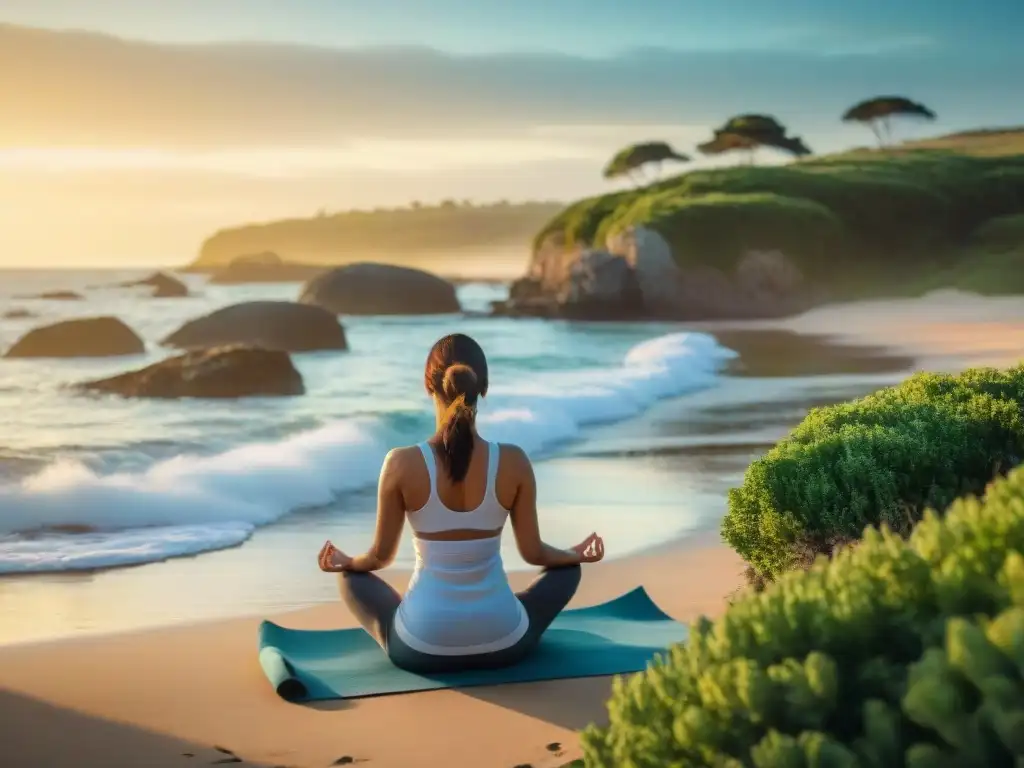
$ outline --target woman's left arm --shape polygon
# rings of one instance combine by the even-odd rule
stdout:
[[[400,481],[402,475],[403,449],[396,449],[389,452],[384,461],[379,481],[376,525],[373,543],[366,553],[353,557],[345,571],[366,572],[383,569],[392,563],[396,555],[405,519],[405,504]]]

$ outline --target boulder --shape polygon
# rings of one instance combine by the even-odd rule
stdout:
[[[583,251],[572,264],[568,276],[556,295],[556,303],[559,316],[576,319],[613,320],[644,317],[643,298],[635,272],[624,257],[597,250]]]
[[[176,348],[195,349],[240,344],[259,346],[267,349],[297,352],[320,350],[345,350],[347,346],[345,331],[334,314],[319,307],[294,302],[265,300],[246,302],[225,307],[188,322],[162,340],[162,344]]]
[[[546,293],[540,280],[530,276],[526,276],[513,281],[510,286],[508,299],[490,302],[491,315],[513,317],[557,317],[557,308],[550,295]]]
[[[753,250],[745,253],[738,262],[735,271],[736,282],[741,289],[751,294],[782,296],[790,296],[798,294],[805,285],[804,275],[780,250],[762,251]]]
[[[707,266],[694,266],[682,270],[675,291],[675,305],[665,308],[669,317],[678,320],[736,319],[750,318],[762,316],[759,308],[752,305],[744,293],[740,291],[734,279],[723,270]]]
[[[117,317],[103,316],[101,317],[73,319],[33,329],[20,338],[3,356],[10,358],[49,357],[102,357],[141,354],[145,351],[144,341],[129,327]]]
[[[631,226],[608,237],[607,248],[610,253],[623,256],[634,270],[647,312],[652,315],[672,317],[676,315],[680,305],[682,272],[674,259],[670,245],[659,233],[644,226]]]
[[[80,293],[68,290],[55,290],[31,296],[23,297],[28,298],[50,300],[60,300],[64,301],[75,300],[83,300],[84,298]]]
[[[185,297],[189,295],[189,291],[186,285],[178,279],[163,272],[156,272],[145,278],[120,284],[124,287],[149,287],[153,289],[152,296],[158,298],[170,298]]]
[[[512,316],[558,317],[585,317],[589,319],[701,320],[776,317],[799,313],[824,300],[822,294],[781,251],[749,251],[740,255],[732,270],[705,265],[680,267],[667,240],[658,231],[642,226],[632,226],[608,236],[605,251],[565,244],[562,233],[550,233],[537,247],[526,275],[512,285],[508,301],[493,304],[493,314]]]
[[[565,242],[564,236],[560,231],[546,235],[539,244],[534,253],[526,277],[538,284],[542,291],[549,294],[558,291],[568,277],[573,264],[586,249],[578,244],[570,244]]]
[[[337,314],[358,315],[404,315],[456,313],[461,310],[454,285],[447,281],[430,273],[413,268],[377,263],[355,263],[331,270],[312,278],[303,289],[299,301],[305,304],[317,305]]]
[[[166,359],[143,368],[107,378],[80,383],[75,389],[134,398],[233,398],[257,396],[292,396],[305,394],[304,381],[287,352],[242,345],[193,351]]]

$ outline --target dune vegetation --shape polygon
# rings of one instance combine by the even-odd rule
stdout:
[[[586,766],[765,768],[956,768],[1024,765],[1024,466],[1016,467],[1024,456],[1024,366],[1007,369],[978,368],[955,375],[920,374],[857,401],[813,410],[790,435],[748,469],[742,487],[732,490],[722,535],[750,564],[762,582],[738,597],[718,620],[698,620],[688,640],[669,649],[643,673],[615,680],[607,725],[587,728],[582,737]],[[1015,223],[993,225],[991,236],[997,238]]]
[[[334,266],[362,260],[385,261],[415,265],[418,260],[459,251],[521,247],[539,227],[562,207],[560,203],[543,202],[475,204],[468,202],[445,201],[437,205],[412,204],[408,207],[332,213],[323,212],[313,217],[244,225],[220,230],[202,243],[198,257],[189,267],[194,270],[217,269],[240,257],[267,252],[276,253],[285,262]]]
[[[834,295],[906,295],[924,291],[940,284],[990,292],[1024,290],[998,281],[995,274],[1018,259],[1022,245],[1016,217],[1024,214],[1024,131],[974,133],[877,150],[864,149],[772,166],[743,165],[682,173],[639,187],[584,199],[565,208],[540,229],[533,242],[536,248],[553,235],[568,246],[603,247],[607,237],[633,224],[650,227],[665,237],[679,266],[707,265],[729,270],[746,250],[781,249],[802,271],[829,286]]]
[[[888,530],[868,529],[858,545],[783,577],[765,591],[742,596],[717,620],[696,622],[686,643],[675,646],[641,674],[616,680],[609,704],[609,725],[587,728],[582,737],[586,766],[765,768],[950,768],[1020,766],[1024,757],[1024,498],[1023,467],[992,484],[981,499],[969,496],[953,503],[943,515],[929,510],[907,539]]]
[[[814,409],[790,434],[748,467],[741,487],[731,490],[722,529],[723,538],[746,560],[756,581],[769,580],[859,538],[863,529],[884,524],[897,533],[908,534],[928,508],[943,510],[959,496],[980,493],[994,477],[1021,462],[1024,457],[1024,364],[1007,370],[987,368],[970,369],[958,375],[919,373],[894,387],[883,389],[856,401]]]

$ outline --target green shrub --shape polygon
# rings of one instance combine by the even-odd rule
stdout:
[[[995,475],[1017,464],[1024,455],[1024,364],[1005,371],[988,368],[971,369],[957,376],[920,373],[899,384],[850,403],[815,409],[783,440],[747,468],[742,486],[729,491],[728,510],[722,525],[723,538],[748,562],[759,578],[770,579],[857,536],[865,527],[884,524],[905,535],[929,506],[941,510],[961,494],[980,492]]]
[[[907,540],[887,530],[867,529],[859,545],[842,550],[832,561],[822,558],[808,571],[791,571],[764,592],[741,597],[714,623],[703,618],[692,627],[689,641],[673,647],[641,674],[615,680],[606,727],[589,727],[582,736],[586,765],[595,768],[645,768],[714,766],[718,768],[981,768],[1018,767],[1024,764],[1024,505],[1024,467],[993,483],[982,502],[972,496],[955,502],[942,519],[931,510]]]
[[[659,232],[667,241],[677,262],[682,266],[710,264],[729,270],[748,249],[781,249],[812,273],[816,264],[827,264],[831,255],[844,244],[843,226],[829,209],[812,201],[769,193],[684,195],[672,189],[660,193],[642,196],[604,220],[598,232],[599,241],[629,225],[645,225]]]

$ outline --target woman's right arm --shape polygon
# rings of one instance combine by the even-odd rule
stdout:
[[[510,513],[514,533],[518,550],[524,561],[531,565],[548,568],[573,565],[579,565],[583,559],[580,553],[571,549],[559,549],[544,542],[540,535],[536,502],[537,498],[536,480],[530,460],[522,450],[516,446],[504,445],[502,449],[504,458],[511,459],[515,467],[515,475],[519,480],[518,489]]]

